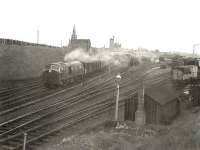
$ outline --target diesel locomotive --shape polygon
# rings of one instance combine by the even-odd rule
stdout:
[[[105,71],[108,67],[105,62],[100,61],[84,62],[77,61],[73,61],[71,62],[59,62],[51,63],[47,65],[46,66],[42,76],[43,82],[46,87],[50,87],[50,88],[64,85],[69,84],[75,82],[79,82],[83,80],[86,76],[90,76],[91,74],[95,72],[96,73],[101,71]]]

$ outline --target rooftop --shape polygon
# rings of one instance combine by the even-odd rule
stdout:
[[[179,96],[181,94],[182,90],[180,89],[175,88],[172,83],[171,81],[168,81],[164,83],[163,84],[151,86],[151,87],[146,89],[145,94],[153,99],[157,102],[162,105],[164,105],[169,102],[173,100]]]

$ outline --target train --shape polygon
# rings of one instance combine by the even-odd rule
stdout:
[[[177,57],[173,59],[171,64],[171,68],[172,80],[176,83],[180,84],[184,83],[188,83],[190,82],[198,79],[200,75],[200,59],[196,58],[183,58],[179,57],[178,59]]]
[[[42,78],[43,84],[47,87],[52,88],[70,84],[76,82],[81,82],[85,80],[85,78],[92,76],[95,74],[97,75],[102,72],[108,71],[115,70],[120,68],[122,70],[127,68],[131,66],[136,66],[140,64],[139,60],[134,57],[132,57],[129,55],[125,55],[123,61],[120,56],[116,56],[119,63],[121,64],[117,64],[109,62],[110,63],[101,60],[89,61],[82,61],[76,60],[68,62],[57,62],[51,63],[45,66],[45,67],[42,74]]]
[[[70,62],[57,62],[51,63],[45,66],[45,68],[43,72],[42,77],[43,82],[46,87],[52,88],[76,82],[82,81],[84,78],[85,77],[90,75],[95,72],[96,73],[102,71],[104,71],[108,69],[108,67],[105,62],[100,61],[84,62],[76,61],[72,61]]]

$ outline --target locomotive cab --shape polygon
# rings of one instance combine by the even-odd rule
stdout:
[[[43,74],[43,81],[45,86],[50,87],[54,87],[62,84],[61,79],[60,81],[60,76],[63,71],[63,67],[60,67],[62,66],[58,63],[52,63],[46,66],[44,71]]]
[[[84,72],[84,68],[82,63],[78,61],[72,61],[74,62],[66,63],[62,62],[52,63],[46,66],[45,69],[43,73],[43,79],[44,85],[51,88],[54,87],[70,84],[76,82],[74,81],[78,81],[82,80],[83,72]]]

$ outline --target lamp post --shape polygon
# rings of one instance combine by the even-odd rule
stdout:
[[[118,112],[119,98],[119,83],[121,79],[121,75],[119,73],[116,77],[115,81],[117,86],[117,92],[116,99],[115,112],[115,121],[118,121]]]
[[[23,150],[26,150],[26,145],[27,137],[27,133],[24,133],[24,141],[23,146]]]

